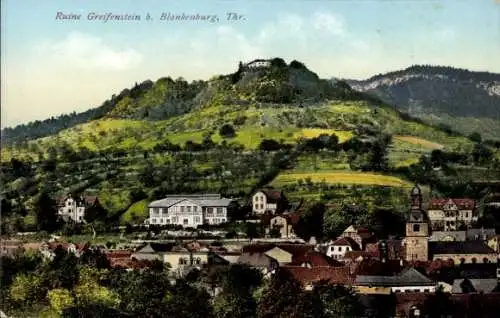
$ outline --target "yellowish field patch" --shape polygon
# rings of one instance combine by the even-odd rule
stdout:
[[[313,128],[306,128],[294,134],[295,139],[296,138],[314,138],[319,136],[323,134],[331,135],[334,134],[339,138],[339,142],[343,143],[344,142],[352,138],[354,136],[353,135],[352,131],[337,130],[333,129]]]
[[[395,139],[412,144],[419,145],[431,149],[442,149],[443,145],[423,139],[418,137],[410,136],[394,136],[394,140]]]
[[[324,181],[329,184],[346,184],[369,185],[389,186],[396,187],[407,187],[412,185],[410,183],[396,177],[383,175],[372,173],[344,172],[320,172],[316,173],[298,173],[280,174],[273,182],[274,185],[281,185],[293,183],[300,179],[304,180],[309,177],[314,182],[319,182]]]

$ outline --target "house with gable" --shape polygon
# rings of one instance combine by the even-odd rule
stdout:
[[[314,251],[314,245],[298,244],[264,244],[259,243],[243,246],[242,250],[242,254],[248,253],[252,254],[255,253],[259,253],[264,254],[278,261],[279,265],[285,264],[289,264],[293,262],[293,258],[298,256],[303,255],[308,252]]]
[[[223,198],[220,194],[207,194],[193,195],[170,195],[160,200],[154,201],[149,204],[149,216],[148,223],[151,225],[165,225],[169,224],[180,225],[184,227],[196,227],[203,224],[219,224],[228,222],[228,208],[232,200],[227,198]]]
[[[347,236],[345,237],[341,237],[334,241],[327,244],[326,255],[336,260],[343,260],[346,253],[353,251],[361,251],[359,244],[351,237]]]
[[[350,238],[355,241],[358,245],[360,249],[365,249],[364,248],[366,244],[374,241],[374,235],[369,230],[364,227],[360,226],[351,225],[337,238]]]
[[[465,198],[457,199],[448,198],[446,199],[433,199],[430,201],[427,214],[433,230],[455,231],[470,228],[472,224],[478,220],[478,212],[476,208],[475,200]]]
[[[77,223],[83,222],[84,220],[86,210],[93,207],[98,207],[100,204],[98,198],[95,196],[88,196],[84,195],[78,196],[74,196],[71,194],[66,195],[68,196],[62,197],[58,197],[56,198],[58,213],[66,222],[70,220]]]
[[[289,206],[289,202],[285,195],[282,191],[270,188],[262,189],[256,192],[252,197],[252,209],[253,213],[257,215],[261,215],[267,212],[274,214],[278,214],[284,212]]]
[[[140,248],[136,251],[130,256],[131,259],[142,260],[146,260],[150,261],[157,260],[163,261],[164,254],[170,251],[176,245],[173,243],[149,243],[144,246]]]
[[[363,290],[368,293],[369,289],[384,288],[390,288],[392,293],[421,292],[435,292],[438,285],[438,283],[433,281],[415,269],[410,267],[405,269],[396,275],[389,276],[367,275],[357,275],[354,283],[355,289]]]
[[[275,215],[277,216],[269,215],[266,219],[266,217],[260,218],[262,219],[262,223],[265,227],[265,232],[268,236],[272,234],[273,230],[277,230],[280,238],[297,238],[297,235],[295,233],[294,228],[298,223],[300,219],[300,215],[296,212],[290,213],[284,213],[280,215]]]

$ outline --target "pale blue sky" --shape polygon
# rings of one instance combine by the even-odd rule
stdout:
[[[110,0],[62,1],[2,0],[2,124],[7,126],[98,106],[106,99],[124,88],[147,79],[155,80],[161,76],[183,77],[189,80],[209,78],[214,75],[233,71],[238,62],[261,57],[282,57],[289,61],[297,58],[322,77],[365,78],[376,74],[408,67],[413,64],[445,65],[500,73],[500,0],[348,0],[296,1],[292,0],[242,1],[154,1]],[[194,14],[217,14],[220,20],[216,23],[186,21],[182,22],[158,21],[162,12]],[[87,21],[89,12],[123,14],[141,14],[142,21]],[[58,12],[81,14],[80,21],[63,21],[55,19]],[[245,21],[231,22],[226,20],[226,12],[234,12],[245,15]],[[154,21],[144,20],[148,12]]]

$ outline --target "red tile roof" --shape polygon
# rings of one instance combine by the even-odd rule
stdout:
[[[269,189],[265,189],[261,190],[266,196],[268,200],[275,201],[277,201],[283,198],[283,192],[279,190]]]
[[[145,268],[149,267],[149,262],[145,261],[129,259],[117,259],[115,260],[110,260],[110,265],[115,268],[116,267],[121,267],[127,269],[136,269]]]
[[[432,199],[429,204],[429,209],[438,209],[438,210],[443,208],[443,206],[451,200],[459,209],[473,209],[475,206],[475,201],[472,199],[468,199],[464,198],[460,199],[452,199],[449,198],[445,199]]]
[[[379,257],[379,253],[378,251],[374,252],[368,251],[362,251],[359,250],[355,251],[347,251],[344,255],[344,259],[347,259],[354,260],[361,256],[361,257],[366,258],[377,258]]]
[[[121,259],[130,258],[132,254],[132,251],[126,250],[116,250],[112,251],[108,251],[104,252],[104,255],[109,259]]]
[[[403,270],[406,263],[403,263],[402,267],[399,260],[387,260],[384,262],[374,259],[363,259],[358,265],[355,270],[355,274],[358,275],[381,276],[389,276],[394,275],[399,273]]]
[[[341,237],[332,243],[332,245],[337,246],[348,246],[352,248],[354,250],[360,250],[360,248],[359,246],[352,238],[348,237]]]
[[[67,250],[70,246],[72,244],[74,245],[77,251],[82,251],[88,249],[89,245],[86,243],[79,243],[59,242],[50,242],[46,244],[49,246],[47,247],[51,250],[55,250],[58,246],[60,246],[65,250]]]
[[[335,284],[340,284],[349,285],[354,282],[354,277],[351,277],[349,267],[343,266],[337,267],[323,266],[313,267],[311,268],[295,266],[283,266],[279,268],[287,270],[295,279],[303,285],[307,285],[316,283],[323,280]]]
[[[289,223],[289,224],[296,225],[300,220],[301,216],[299,212],[294,212],[290,213],[282,214],[282,217],[285,217]]]
[[[301,255],[299,255],[292,257],[292,263],[289,265],[294,265],[299,266],[305,262],[309,262],[313,267],[318,266],[343,266],[343,264],[329,257],[322,253],[315,251],[311,251]]]
[[[268,243],[259,243],[243,246],[242,253],[264,253],[276,247],[284,250],[294,255],[300,255],[304,254],[309,251],[313,251],[314,246],[303,244],[286,244],[278,243],[274,244]]]

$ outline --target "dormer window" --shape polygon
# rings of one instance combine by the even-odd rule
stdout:
[[[312,264],[309,262],[303,262],[301,266],[301,267],[312,268]]]

